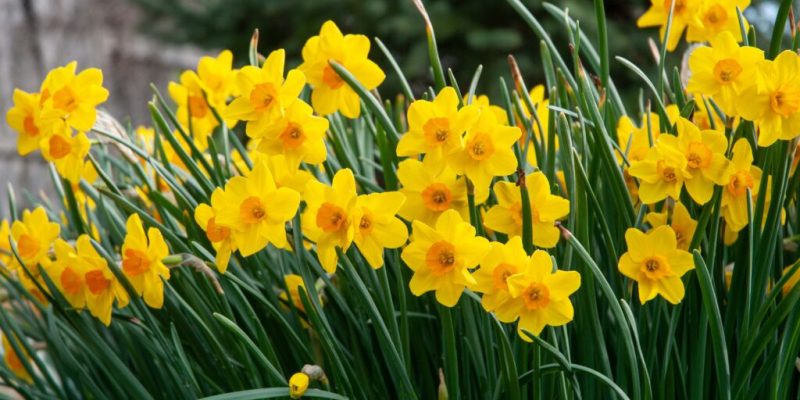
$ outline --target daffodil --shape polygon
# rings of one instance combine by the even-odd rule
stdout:
[[[225,226],[217,223],[215,210],[224,207],[224,194],[222,189],[218,188],[212,193],[211,200],[211,206],[205,203],[201,204],[195,209],[194,216],[196,222],[206,233],[207,238],[214,248],[216,252],[215,264],[220,273],[225,273],[230,259],[231,253],[237,249],[230,227]]]
[[[357,118],[360,114],[360,99],[358,95],[339,75],[330,65],[331,60],[337,62],[353,75],[360,84],[367,90],[372,90],[378,87],[385,79],[385,75],[378,65],[369,59],[370,41],[366,36],[353,34],[343,35],[335,23],[329,20],[322,25],[319,35],[309,38],[302,50],[303,63],[298,67],[304,73],[313,89],[311,99],[315,111],[322,115],[328,115],[338,111],[347,118]]]
[[[438,172],[425,168],[422,162],[415,159],[407,159],[399,163],[397,175],[402,187],[399,191],[405,195],[406,200],[399,212],[400,216],[410,221],[417,220],[432,226],[443,212],[449,209],[455,209],[465,219],[469,219],[466,185],[463,179],[458,179],[456,174],[451,168],[447,167]]]
[[[561,326],[571,321],[574,315],[574,310],[569,297],[580,288],[581,280],[580,274],[575,271],[568,271],[554,270],[552,259],[546,251],[536,250],[530,258],[529,266],[520,273],[508,278],[507,283],[509,292],[518,305],[519,320],[518,325],[518,333],[523,340],[531,342],[532,340],[525,331],[538,336],[545,326]]]
[[[670,226],[662,225],[646,233],[634,228],[628,229],[625,235],[628,251],[620,257],[618,268],[622,274],[638,283],[638,294],[642,305],[660,294],[664,299],[673,304],[677,304],[683,299],[685,290],[681,278],[686,272],[694,268],[694,264],[692,256],[689,252],[678,249],[678,245],[675,232]]]
[[[289,394],[292,399],[298,399],[302,397],[305,393],[308,388],[309,384],[309,376],[301,372],[299,372],[292,375],[289,380]]]
[[[246,66],[239,70],[236,79],[241,96],[236,98],[228,107],[226,115],[233,119],[247,121],[246,132],[248,136],[255,138],[262,136],[264,131],[279,118],[283,115],[287,107],[296,101],[305,83],[305,76],[297,69],[290,70],[284,80],[285,52],[282,48],[270,53],[261,68],[253,66]]]
[[[728,143],[724,131],[708,130],[701,131],[690,121],[680,117],[676,125],[679,136],[663,135],[659,140],[659,147],[666,146],[681,151],[686,159],[686,173],[684,183],[689,194],[698,204],[704,204],[710,200],[713,193],[714,185],[725,185],[730,177],[729,161],[725,157]]]
[[[406,243],[408,236],[408,231],[405,223],[395,216],[405,201],[405,196],[400,192],[385,192],[357,196],[355,209],[353,215],[353,223],[357,225],[354,230],[354,242],[361,253],[370,265],[377,269],[383,265],[383,252],[385,248],[393,249],[398,248]]]
[[[620,148],[629,162],[640,161],[644,159],[652,145],[656,143],[662,133],[660,126],[660,118],[658,114],[652,112],[646,115],[643,115],[639,126],[636,126],[631,118],[627,116],[620,117],[617,126],[617,134],[618,144]],[[673,124],[673,119],[669,117],[669,123]],[[617,155],[618,160],[622,160],[620,154]],[[674,107],[677,112],[677,106],[669,106]],[[676,115],[680,115],[678,111]]]
[[[224,118],[227,125],[232,128],[238,120],[227,117],[225,103],[221,96],[214,96],[206,86],[196,72],[187,69],[179,76],[180,83],[170,82],[168,88],[170,96],[177,105],[176,114],[181,125],[185,128],[187,132],[192,134],[194,142],[202,152],[208,148],[208,139],[219,123],[212,109],[216,110],[219,115]],[[175,136],[180,138],[180,134]]]
[[[47,138],[42,140],[41,147],[43,157],[47,160],[53,162],[60,176],[66,179],[71,183],[76,184],[80,182],[81,176],[84,169],[84,162],[90,150],[91,145],[89,140],[85,134],[80,132],[72,136],[69,127],[63,132],[56,132]]]
[[[447,307],[455,306],[466,286],[476,284],[475,279],[469,269],[476,267],[489,250],[489,242],[483,237],[475,236],[475,229],[468,222],[464,222],[456,210],[447,210],[438,219],[434,228],[417,220],[412,223],[412,240],[402,253],[401,258],[414,273],[410,282],[410,291],[417,296],[434,290],[437,301]]]
[[[56,223],[50,222],[43,207],[38,207],[32,211],[27,210],[23,211],[22,221],[14,221],[11,227],[11,234],[16,244],[20,260],[24,263],[27,268],[34,272],[38,271],[37,264],[41,264],[45,266],[49,265],[50,261],[48,253],[52,245],[60,233],[60,226]]]
[[[768,146],[779,140],[790,140],[800,135],[800,62],[796,53],[786,50],[778,55],[774,61],[764,61],[760,63],[760,74],[759,85],[754,85],[743,91],[739,101],[745,101],[737,110],[743,118],[754,122],[758,129],[758,145],[762,147]]]
[[[216,105],[224,105],[227,99],[237,90],[235,82],[236,72],[233,68],[233,53],[229,50],[222,50],[216,57],[204,56],[200,58],[197,67],[197,75],[203,84],[206,91],[206,95],[212,98],[212,103]]]
[[[13,107],[6,113],[6,120],[9,125],[18,135],[17,142],[17,150],[20,156],[24,156],[40,148],[41,139],[48,137],[52,133],[51,126],[55,121],[47,121],[42,115],[42,110],[39,104],[39,93],[28,93],[15,88],[13,95]]]
[[[753,164],[753,154],[749,142],[743,138],[735,142],[732,152],[731,164],[732,168],[732,174],[723,191],[721,200],[722,214],[731,232],[737,232],[749,224],[747,206],[747,189],[751,190],[751,203],[755,205],[758,194],[761,189],[762,177],[762,170]],[[766,196],[769,197],[769,191]]]
[[[530,266],[530,256],[525,252],[520,236],[514,236],[506,243],[492,242],[490,250],[481,262],[478,270],[473,273],[476,283],[470,287],[475,291],[482,293],[481,303],[486,312],[494,312],[499,320],[506,323],[514,322],[518,318],[520,310],[520,302],[514,300],[509,291],[508,279],[512,276],[525,272]]]
[[[700,25],[688,25],[686,39],[689,42],[704,42],[712,40],[719,35],[724,33],[729,34],[738,42],[742,41],[742,31],[739,24],[739,19],[737,13],[737,8],[743,12],[750,5],[750,0],[704,0],[696,11],[698,17],[701,23]],[[745,33],[749,29],[749,25],[746,20],[743,20]]]
[[[486,112],[493,114],[497,122],[508,126],[508,115],[504,108],[491,104],[489,97],[486,95],[479,95],[477,94],[472,97],[472,104],[476,106],[481,113]],[[464,95],[463,100],[463,104],[470,104],[468,101],[469,100],[468,95]]]
[[[13,259],[14,259],[9,238],[11,237],[11,233],[10,224],[8,220],[4,219],[0,222],[0,266],[6,271],[12,264]]]
[[[257,150],[269,155],[276,155],[281,154],[285,156],[288,163],[296,169],[300,162],[311,164],[319,164],[327,159],[327,150],[325,140],[329,124],[327,119],[313,115],[313,108],[301,100],[296,100],[287,107],[283,115],[264,128]]]
[[[529,92],[529,96],[534,106],[534,113],[531,113],[525,100],[521,100],[522,106],[523,118],[528,119],[531,123],[533,134],[537,141],[542,145],[546,147],[549,139],[548,129],[549,123],[549,101],[546,97],[545,88],[543,85],[535,85]],[[538,161],[532,139],[527,144],[528,149],[526,156],[527,161],[531,166],[538,167]],[[517,125],[522,132],[526,131],[523,123],[518,121]],[[525,141],[528,140],[527,135],[523,135],[521,145],[525,147]]]
[[[85,264],[81,262],[75,249],[67,242],[59,238],[54,242],[54,247],[56,258],[47,271],[51,278],[72,307],[79,310],[84,308],[86,304],[86,297],[85,293],[87,289],[85,279],[86,268]]]
[[[637,26],[641,28],[646,27],[659,27],[662,42],[666,41],[668,50],[671,51],[676,48],[686,28],[692,26],[699,27],[703,27],[703,22],[698,12],[702,4],[703,0],[651,0],[651,7],[637,20]],[[667,25],[672,8],[672,19],[670,28],[669,37],[665,38]]]
[[[19,378],[26,382],[31,383],[33,382],[32,376],[21,360],[8,338],[13,337],[16,342],[17,346],[23,350],[23,356],[27,359],[29,364],[31,364],[30,357],[24,349],[17,336],[4,331],[2,333],[3,355],[5,365]]]
[[[164,300],[164,283],[162,279],[169,279],[170,271],[162,261],[169,253],[169,249],[160,231],[154,227],[150,227],[146,234],[140,218],[138,214],[132,214],[128,219],[126,225],[127,232],[122,247],[122,270],[139,296],[143,296],[145,303],[149,306],[155,308],[161,308]]]
[[[464,143],[464,148],[450,156],[450,164],[457,173],[464,175],[473,182],[477,188],[488,188],[494,176],[506,176],[514,173],[517,167],[517,161],[512,148],[513,144],[520,138],[521,132],[518,127],[510,127],[499,123],[491,112],[482,112],[476,122],[468,128]]]
[[[678,248],[682,250],[688,250],[691,240],[694,235],[697,223],[691,216],[685,206],[681,202],[676,202],[672,212],[671,220],[668,224],[668,210],[659,213],[653,212],[647,214],[644,220],[654,228],[664,225],[669,225],[675,232]]]
[[[242,256],[249,256],[265,248],[269,242],[280,249],[287,246],[286,231],[286,223],[296,215],[300,200],[299,193],[286,187],[278,188],[275,183],[274,178],[265,160],[261,160],[246,177],[239,176],[230,179],[219,197],[219,204],[213,204],[215,211],[215,223],[223,226],[230,227],[233,238]]]
[[[667,197],[678,199],[687,175],[687,160],[685,155],[676,145],[673,140],[663,140],[668,136],[674,140],[674,136],[662,135],[654,147],[649,150],[643,160],[632,163],[628,170],[630,175],[640,180],[638,195],[642,202],[650,204],[663,200]]]
[[[71,127],[81,132],[85,132],[91,129],[95,122],[97,113],[96,107],[107,100],[109,93],[103,86],[103,76],[102,71],[96,68],[87,68],[76,75],[77,62],[73,61],[64,66],[55,68],[48,73],[41,86],[39,100],[43,109],[62,119]]]
[[[555,222],[567,216],[571,207],[568,200],[559,196],[551,194],[549,181],[541,171],[537,171],[525,177],[525,183],[530,201],[533,236],[533,241],[536,246],[547,248],[552,248],[557,244],[560,234]],[[520,189],[514,182],[498,181],[494,186],[494,192],[497,197],[498,204],[490,208],[485,217],[484,223],[490,229],[512,236],[521,236],[523,227],[522,206],[522,200]]]
[[[763,51],[757,48],[748,46],[739,46],[734,36],[728,32],[723,33],[711,39],[711,46],[701,46],[694,50],[689,58],[689,66],[691,74],[687,87],[688,92],[712,97],[724,113],[731,116],[738,114],[736,106],[743,92],[757,84],[759,64],[764,60]],[[751,107],[749,103],[741,103],[743,108]],[[703,103],[702,99],[696,98],[697,103]]]
[[[401,137],[396,150],[398,156],[407,157],[425,154],[424,162],[427,168],[433,168],[438,171],[446,166],[446,158],[463,149],[463,134],[474,122],[479,114],[478,107],[470,105],[458,109],[459,103],[458,97],[453,87],[444,87],[433,101],[423,100],[416,100],[410,106],[407,113],[409,130]]]
[[[336,248],[346,251],[352,243],[355,233],[355,224],[354,220],[357,197],[354,175],[350,169],[340,169],[334,176],[330,187],[315,180],[310,181],[307,186],[304,195],[306,206],[302,216],[302,228],[307,237],[316,243],[317,255],[322,266],[327,272],[332,273],[336,271],[338,259]]]
[[[115,299],[119,308],[125,307],[129,301],[129,295],[109,267],[105,258],[101,257],[97,251],[91,243],[89,236],[84,234],[78,237],[75,247],[77,252],[79,262],[83,265],[85,289],[86,306],[92,315],[100,320],[107,327],[111,321],[112,309]]]

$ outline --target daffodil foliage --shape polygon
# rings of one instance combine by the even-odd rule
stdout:
[[[512,54],[507,77],[484,77],[478,65],[471,81],[459,83],[439,59],[434,28],[420,0],[416,2],[430,50],[431,88],[412,90],[389,49],[361,34],[343,32],[330,20],[300,49],[266,49],[254,34],[246,61],[226,50],[200,59],[195,69],[183,72],[166,89],[153,87],[150,124],[124,127],[99,109],[109,96],[100,70],[70,62],[47,73],[39,89],[15,91],[5,120],[16,133],[19,156],[41,155],[51,167],[55,197],[8,196],[9,215],[0,224],[2,362],[0,380],[6,392],[28,398],[239,399],[273,398],[376,399],[511,399],[796,398],[799,390],[800,302],[800,146],[800,41],[791,1],[780,2],[771,40],[757,39],[743,13],[750,1],[653,0],[637,25],[660,28],[660,43],[649,66],[609,55],[603,0],[593,1],[598,32],[583,32],[569,13],[547,3],[533,11],[517,0],[507,2],[532,29],[528,56],[539,61],[545,80],[528,85]],[[627,67],[638,76],[639,103],[625,105],[611,73]],[[554,42],[538,20],[551,17],[562,24],[568,43]],[[401,81],[402,95],[379,92],[387,73]],[[494,100],[475,92],[481,81],[498,86],[503,96]],[[299,55],[303,62],[291,66],[286,53]],[[684,36],[692,45],[676,56]]]

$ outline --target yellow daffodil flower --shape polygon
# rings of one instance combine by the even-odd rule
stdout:
[[[413,235],[411,241],[401,254],[402,259],[414,273],[410,282],[410,291],[417,296],[434,290],[437,301],[447,307],[455,306],[466,286],[476,284],[475,279],[469,269],[476,267],[489,250],[489,242],[483,237],[475,236],[475,229],[468,222],[464,222],[456,210],[447,210],[439,218],[434,228],[417,220],[412,223]]]
[[[402,187],[399,191],[406,196],[406,200],[400,210],[399,215],[409,221],[418,220],[428,225],[432,226],[443,212],[449,209],[456,209],[464,220],[469,218],[466,185],[463,179],[458,179],[456,174],[451,168],[447,167],[437,173],[425,167],[422,162],[415,159],[407,159],[399,163],[397,175]]]
[[[630,175],[640,180],[638,195],[642,202],[646,204],[652,204],[670,197],[678,200],[685,180],[688,174],[687,169],[687,160],[685,154],[674,144],[675,136],[661,135],[655,146],[649,149],[644,159],[640,161],[633,162],[629,168]],[[668,136],[672,139],[664,140]]]
[[[292,399],[298,399],[302,397],[305,393],[308,388],[309,384],[309,376],[301,372],[299,372],[292,375],[289,380],[289,394]]]
[[[31,375],[25,367],[20,358],[12,346],[9,340],[10,334],[4,331],[2,334],[3,352],[4,356],[4,362],[8,368],[10,370],[19,378],[30,384],[33,380]],[[29,363],[32,364],[30,357],[25,351],[23,346],[17,339],[16,341],[19,347],[23,349],[24,357],[29,360]]]
[[[154,227],[150,227],[146,234],[140,218],[138,214],[133,214],[127,219],[126,226],[127,231],[122,248],[122,270],[139,296],[143,296],[145,303],[149,306],[155,308],[161,308],[164,300],[164,283],[162,279],[169,279],[170,271],[162,261],[170,252],[160,231]]]
[[[501,124],[508,125],[508,115],[504,108],[491,104],[489,97],[486,95],[479,95],[477,94],[473,96],[471,104],[475,105],[481,113],[484,112],[489,112],[493,114],[497,122]],[[463,103],[468,105],[468,95],[463,95]]]
[[[263,136],[263,131],[283,115],[287,107],[296,101],[305,84],[306,79],[302,72],[296,69],[290,70],[284,80],[285,52],[282,48],[270,53],[261,68],[253,66],[246,66],[239,70],[236,79],[241,96],[236,98],[228,107],[226,115],[233,119],[247,121],[246,132],[249,137],[256,138]]]
[[[35,274],[38,270],[36,265],[41,264],[46,267],[52,261],[47,257],[51,246],[59,235],[60,231],[60,226],[56,223],[50,222],[44,208],[38,207],[32,211],[25,210],[21,221],[14,221],[11,227],[11,235],[16,243],[19,256],[21,260],[29,270]]]
[[[463,133],[472,125],[479,115],[478,107],[471,105],[458,109],[459,101],[455,90],[451,87],[444,87],[433,101],[423,100],[414,101],[410,106],[407,113],[409,131],[400,138],[397,148],[397,155],[403,157],[416,156],[420,154],[425,154],[424,162],[427,168],[432,168],[438,171],[445,167],[447,158],[463,148]]]
[[[506,176],[514,173],[517,167],[517,161],[512,148],[513,144],[520,138],[521,132],[518,127],[509,127],[498,122],[493,114],[489,112],[483,112],[472,126],[468,128],[464,143],[464,148],[450,156],[450,164],[457,173],[464,175],[473,182],[476,188],[486,189],[490,186],[493,176]]]
[[[307,186],[304,195],[306,207],[302,216],[302,225],[303,231],[311,241],[316,242],[317,256],[323,268],[329,273],[334,273],[337,267],[338,257],[336,251],[337,247],[344,251],[348,249],[354,238],[355,232],[354,216],[357,199],[355,180],[351,169],[340,169],[334,176],[331,187],[314,180],[310,181]]]
[[[42,140],[41,147],[43,157],[47,160],[53,162],[60,176],[66,179],[73,184],[79,184],[84,168],[84,164],[86,157],[89,153],[91,145],[90,141],[84,133],[80,132],[72,136],[69,127],[65,131],[53,133],[48,139]]]
[[[683,299],[685,289],[680,278],[688,271],[694,268],[694,264],[692,256],[689,252],[678,249],[675,232],[670,226],[662,225],[650,231],[646,234],[635,228],[628,229],[625,235],[628,251],[620,257],[618,268],[622,274],[638,283],[638,290],[639,298],[642,304],[654,298],[659,294],[670,303],[677,304]]]
[[[73,61],[64,66],[56,68],[49,72],[41,86],[40,93],[40,103],[43,109],[64,120],[71,127],[82,132],[86,132],[92,128],[96,119],[96,107],[107,100],[109,93],[103,86],[103,76],[102,71],[96,68],[87,68],[76,75],[77,62]]]
[[[353,223],[357,225],[354,230],[354,241],[357,247],[372,268],[380,268],[383,264],[383,248],[395,249],[400,247],[406,243],[408,236],[408,231],[405,223],[395,216],[405,201],[405,195],[400,192],[385,192],[357,196],[355,211],[353,215]]]
[[[277,188],[273,175],[266,162],[263,158],[246,177],[234,177],[227,182],[218,204],[212,204],[215,208],[215,220],[219,225],[230,227],[236,245],[243,256],[249,256],[265,248],[269,242],[280,249],[287,246],[286,231],[286,223],[294,217],[299,206],[300,196],[296,191],[285,187]]]
[[[667,223],[668,217],[667,209],[659,213],[653,212],[646,214],[645,221],[650,224],[653,229],[663,225],[669,225],[675,232],[678,248],[682,250],[688,250],[691,240],[694,235],[697,224],[696,220],[692,219],[686,207],[682,203],[677,202],[674,207],[670,223]]]
[[[54,242],[54,247],[56,258],[47,271],[51,278],[72,307],[79,310],[84,308],[86,304],[86,284],[85,279],[86,265],[80,261],[76,250],[67,242],[59,238]]]
[[[659,27],[662,42],[666,41],[668,50],[673,51],[677,46],[686,28],[692,26],[702,26],[703,22],[698,12],[703,0],[651,0],[651,6],[637,21],[637,26],[641,28],[650,27]],[[669,37],[665,38],[670,11],[673,8]]]
[[[286,108],[284,114],[263,129],[258,147],[259,151],[269,155],[284,155],[291,168],[297,169],[300,163],[319,164],[327,159],[327,150],[325,140],[329,124],[328,120],[314,115],[311,106],[298,99]]]
[[[517,304],[519,317],[518,333],[522,339],[528,342],[533,341],[523,330],[538,336],[545,326],[561,326],[571,321],[574,315],[574,310],[569,297],[580,288],[581,280],[580,274],[575,271],[568,271],[554,270],[552,259],[546,251],[536,250],[530,258],[529,266],[520,273],[509,277],[507,281],[509,292]]]
[[[512,276],[522,273],[530,267],[530,256],[525,252],[520,236],[514,236],[505,244],[492,241],[490,250],[481,262],[480,267],[473,275],[477,283],[470,288],[482,294],[481,304],[487,312],[494,312],[499,320],[505,323],[514,322],[519,316],[521,302],[514,301],[509,291],[508,279]]]
[[[544,248],[552,248],[557,244],[560,233],[554,222],[567,216],[571,207],[568,200],[559,196],[551,194],[549,181],[541,171],[537,171],[525,177],[525,182],[529,196],[532,219],[533,241],[536,246]],[[522,202],[520,188],[513,182],[500,181],[494,184],[494,191],[499,203],[490,208],[485,217],[484,224],[494,231],[504,233],[510,236],[521,236],[523,227],[522,208]]]
[[[194,218],[198,225],[206,232],[206,236],[216,251],[215,263],[219,272],[224,274],[227,269],[231,253],[237,249],[230,227],[225,226],[217,223],[215,210],[224,207],[224,194],[222,189],[218,188],[212,193],[211,200],[211,206],[205,203],[201,204],[195,209]]]
[[[732,152],[731,164],[732,168],[732,174],[723,191],[721,203],[722,215],[726,222],[726,226],[733,232],[738,232],[749,224],[747,208],[747,189],[750,189],[754,207],[758,194],[761,189],[762,173],[761,169],[752,164],[754,159],[750,145],[746,139],[742,138],[735,143]],[[768,191],[766,197],[771,197]]]
[[[688,25],[686,39],[689,42],[706,42],[712,40],[719,35],[723,33],[730,34],[738,42],[742,41],[741,30],[737,13],[737,8],[743,12],[750,4],[750,0],[704,0],[696,10],[697,16],[702,24],[698,25]],[[745,33],[749,28],[749,24],[744,20],[744,25]]]
[[[330,65],[329,61],[333,60],[340,64],[355,77],[358,82],[367,90],[372,90],[378,87],[385,79],[385,75],[378,65],[369,59],[370,41],[366,36],[353,34],[343,35],[335,23],[329,20],[322,25],[319,35],[309,38],[302,50],[303,63],[298,67],[304,73],[313,89],[311,99],[314,110],[321,115],[328,115],[338,111],[347,118],[357,118],[360,114],[360,99],[358,95],[335,71]]]
[[[732,34],[728,32],[724,32],[718,36],[711,39],[711,47],[703,46],[694,50],[689,58],[689,66],[691,74],[687,87],[688,92],[712,97],[724,113],[730,116],[739,114],[736,107],[743,92],[747,89],[756,85],[758,77],[758,66],[764,59],[763,51],[754,47],[744,46],[740,47]],[[703,102],[702,109],[706,107],[701,98],[696,98],[698,105]],[[745,108],[750,107],[749,102],[740,104]]]
[[[39,149],[41,140],[47,138],[52,132],[51,124],[61,121],[59,120],[46,121],[43,117],[38,93],[28,93],[15,88],[13,95],[13,107],[6,113],[6,120],[8,124],[18,135],[17,142],[17,150],[20,156],[24,156],[38,149]]]
[[[115,299],[119,308],[124,308],[129,303],[129,295],[108,266],[107,262],[97,251],[91,243],[89,236],[84,234],[78,237],[75,245],[79,261],[83,266],[85,287],[86,305],[92,315],[100,320],[106,327],[111,323],[112,307]]]

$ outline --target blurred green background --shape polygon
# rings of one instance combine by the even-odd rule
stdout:
[[[288,65],[299,65],[301,49],[307,38],[317,34],[322,23],[328,19],[333,19],[344,33],[362,33],[371,38],[378,37],[386,44],[411,82],[416,94],[431,84],[423,21],[409,0],[130,0],[145,12],[143,31],[167,42],[190,43],[212,50],[226,48],[234,51],[236,63],[246,63],[249,39],[255,27],[261,31],[259,51],[263,54],[280,47],[285,48],[290,59]],[[515,54],[529,88],[543,81],[540,62],[539,41],[530,29],[504,0],[426,0],[425,4],[435,27],[440,54],[445,68],[452,68],[462,88],[466,87],[478,65],[484,66],[479,92],[489,94],[496,101],[499,95],[498,76],[504,76],[508,82],[509,72],[506,55]],[[657,29],[639,30],[634,21],[651,5],[648,0],[605,0],[610,54],[626,57],[647,71],[656,68],[647,43],[648,37],[656,37]],[[580,21],[582,27],[594,42],[596,36],[596,23],[592,0],[557,0],[552,2]],[[555,43],[562,46],[566,57],[566,34],[557,20],[543,8],[541,0],[523,1],[550,32]],[[626,101],[635,101],[641,86],[636,77],[620,64],[612,60],[612,74]],[[374,44],[371,55],[387,72],[387,80],[380,90],[384,96],[400,93],[400,87],[379,49]],[[773,1],[757,1],[747,12],[748,18],[769,18],[775,7]],[[676,65],[681,61],[679,55],[671,59]],[[635,88],[631,93],[624,88]]]

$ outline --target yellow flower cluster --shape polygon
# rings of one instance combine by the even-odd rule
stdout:
[[[651,0],[651,7],[637,21],[638,27],[660,27],[660,33],[662,41],[666,41],[667,49],[671,51],[677,47],[685,31],[687,42],[704,42],[712,39],[723,32],[731,33],[738,41],[742,40],[738,14],[737,9],[743,12],[750,4],[750,0]],[[669,37],[665,38],[670,14],[671,22]],[[745,29],[747,29],[747,21],[743,19]]]
[[[76,74],[77,63],[73,61],[64,66],[56,68],[49,72],[42,84],[38,93],[29,93],[16,89],[13,96],[14,105],[6,114],[6,121],[18,135],[17,148],[20,155],[24,156],[36,150],[40,150],[43,157],[54,164],[59,174],[73,184],[78,183],[85,168],[91,168],[90,164],[84,164],[91,145],[86,133],[93,127],[97,114],[96,107],[107,99],[108,91],[102,87],[103,77],[102,72],[96,68],[89,68]]]

